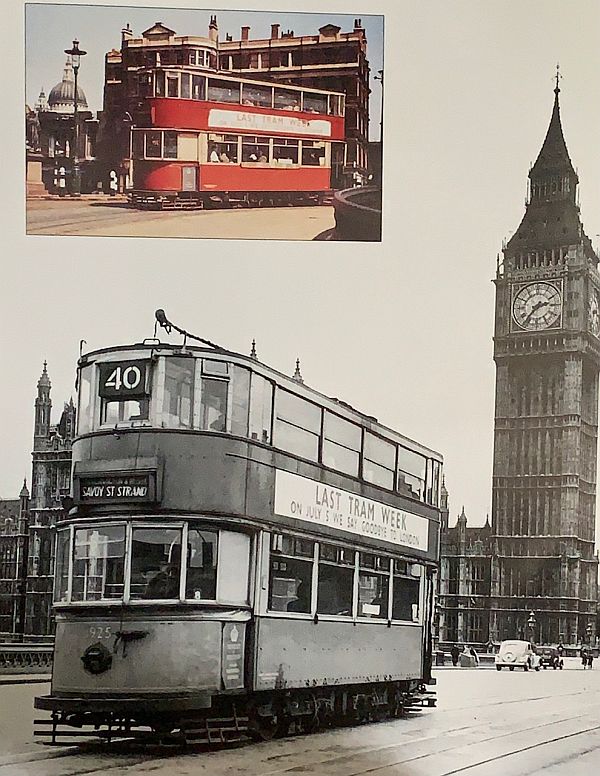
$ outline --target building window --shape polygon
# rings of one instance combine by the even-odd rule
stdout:
[[[284,390],[278,390],[277,394],[275,432],[274,444],[284,450],[314,461],[318,461],[319,453],[319,440],[321,428],[321,408]]]
[[[73,564],[73,578],[72,601],[94,601],[118,598],[122,598],[124,587],[125,533],[125,526],[118,525],[86,529],[76,529],[75,534]]]
[[[179,599],[181,568],[181,529],[161,528],[134,528],[132,536],[131,567],[131,582],[130,595],[131,599]]]
[[[361,442],[361,428],[331,413],[326,411],[324,418],[324,432],[322,461],[325,465],[353,476],[358,476]]]
[[[312,587],[312,580],[314,560],[314,542],[285,535],[273,534],[271,540],[270,573],[268,608],[272,611],[311,613]]]
[[[334,545],[320,544],[319,553],[317,604],[317,613],[333,615],[351,616],[353,611],[353,595],[354,581],[355,551]]]
[[[371,618],[388,619],[388,604],[390,559],[368,553],[359,553],[358,616]]]

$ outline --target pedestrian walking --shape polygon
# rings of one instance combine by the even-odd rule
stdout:
[[[593,663],[594,655],[592,650],[591,649],[587,651],[587,665],[591,670],[593,667]]]
[[[451,648],[450,652],[453,666],[457,666],[458,664],[459,658],[461,651],[459,647],[455,644],[451,647]]]
[[[60,198],[66,196],[66,170],[64,166],[61,166],[58,171],[58,190]]]
[[[117,174],[115,170],[111,170],[109,175],[110,179],[109,184],[110,196],[116,196],[118,189],[118,181]]]
[[[586,648],[582,646],[580,651],[580,655],[583,668],[585,669],[587,667],[588,663],[588,656]]]

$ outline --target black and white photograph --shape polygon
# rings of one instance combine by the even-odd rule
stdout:
[[[0,776],[291,776],[588,776],[600,768],[600,673],[598,451],[600,351],[600,3],[596,0],[428,0],[236,2],[235,7],[184,0],[120,0],[49,3],[6,0],[5,13],[2,222],[0,548]]]

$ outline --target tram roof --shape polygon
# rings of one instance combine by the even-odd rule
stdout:
[[[398,443],[405,443],[416,451],[443,462],[443,456],[438,452],[379,422],[377,418],[357,409],[348,403],[336,397],[330,397],[249,355],[239,353],[220,347],[201,347],[193,345],[179,345],[152,340],[139,343],[102,348],[81,354],[78,365],[83,366],[98,356],[112,353],[154,351],[158,355],[158,351],[169,351],[169,354],[183,356],[200,355],[213,358],[218,357],[232,358],[250,367],[253,371],[275,380],[277,384],[290,390],[298,395],[333,411],[350,420],[356,420],[358,415],[362,425],[368,427]]]

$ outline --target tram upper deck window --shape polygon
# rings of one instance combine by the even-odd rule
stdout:
[[[301,107],[301,93],[297,91],[275,87],[274,90],[274,107],[280,109],[295,111],[300,111]]]
[[[122,598],[124,587],[125,531],[124,525],[114,525],[94,528],[76,529],[74,542],[72,601],[93,601],[117,598]]]
[[[317,613],[334,615],[351,616],[353,599],[355,552],[346,548],[325,544],[319,544],[319,558],[317,604]]]
[[[182,72],[180,75],[180,94],[181,98],[186,99],[191,99],[191,74],[187,72]]]
[[[276,392],[276,416],[274,436],[274,445],[282,449],[313,461],[318,461],[319,451],[319,440],[321,428],[321,408],[299,397],[281,389]]]
[[[165,379],[163,409],[163,425],[170,428],[190,428],[192,424],[194,372],[194,359],[177,357],[170,357],[165,359]]]
[[[273,611],[283,611],[301,613],[311,613],[312,584],[312,577],[314,561],[314,542],[280,534],[273,534],[271,538],[270,572],[268,608]]]
[[[303,92],[303,111],[308,112],[326,114],[328,111],[328,99],[326,94],[320,94],[309,92]]]
[[[231,400],[231,426],[230,430],[232,435],[247,437],[248,433],[250,381],[250,370],[234,365],[233,366]]]
[[[165,72],[161,70],[155,72],[155,88],[154,92],[156,97],[165,97]]]
[[[396,446],[393,444],[367,431],[365,432],[363,462],[363,478],[369,482],[393,490],[394,488],[394,474],[396,454]]]
[[[398,455],[397,490],[401,493],[420,500],[424,500],[425,496],[425,484],[426,462],[425,457],[415,452],[401,446],[398,446]]]
[[[181,529],[161,528],[134,528],[132,534],[130,599],[179,599],[181,568]]]
[[[273,396],[273,386],[270,382],[260,375],[253,371],[251,379],[250,410],[249,425],[249,434],[250,438],[269,444],[271,440],[272,410]]]
[[[419,606],[420,578],[413,575],[413,568],[420,576],[420,567],[415,564],[410,564],[405,561],[394,560],[392,606],[392,618],[396,620],[417,621],[419,616]]]
[[[325,410],[324,423],[324,432],[322,460],[325,465],[353,476],[358,476],[359,462],[361,446],[361,428]]]
[[[187,570],[185,594],[186,599],[203,600],[216,600],[218,534],[214,531],[208,531],[190,527],[188,533],[187,560]]]
[[[272,106],[273,92],[273,87],[244,83],[242,86],[242,105],[253,106],[266,107],[270,108]]]
[[[179,81],[178,74],[174,73],[166,73],[166,96],[176,98],[179,96]]]
[[[230,103],[240,103],[240,84],[234,81],[229,81],[211,78],[208,78],[208,93],[207,100],[212,101]]]
[[[69,529],[57,530],[56,541],[56,554],[55,573],[54,596],[54,601],[58,602],[65,601],[67,597],[68,589],[69,567],[70,533]]]
[[[89,364],[80,369],[79,376],[78,399],[77,418],[78,432],[79,436],[88,433],[92,428],[92,384],[93,364]]]
[[[426,499],[427,503],[438,506],[439,502],[440,471],[441,467],[439,462],[432,459],[427,459],[427,492]]]
[[[358,616],[374,618],[387,619],[388,615],[388,604],[390,559],[368,553],[360,553],[359,559]]]
[[[330,94],[328,97],[329,101],[328,112],[330,115],[337,116],[344,116],[344,97],[341,95]]]

